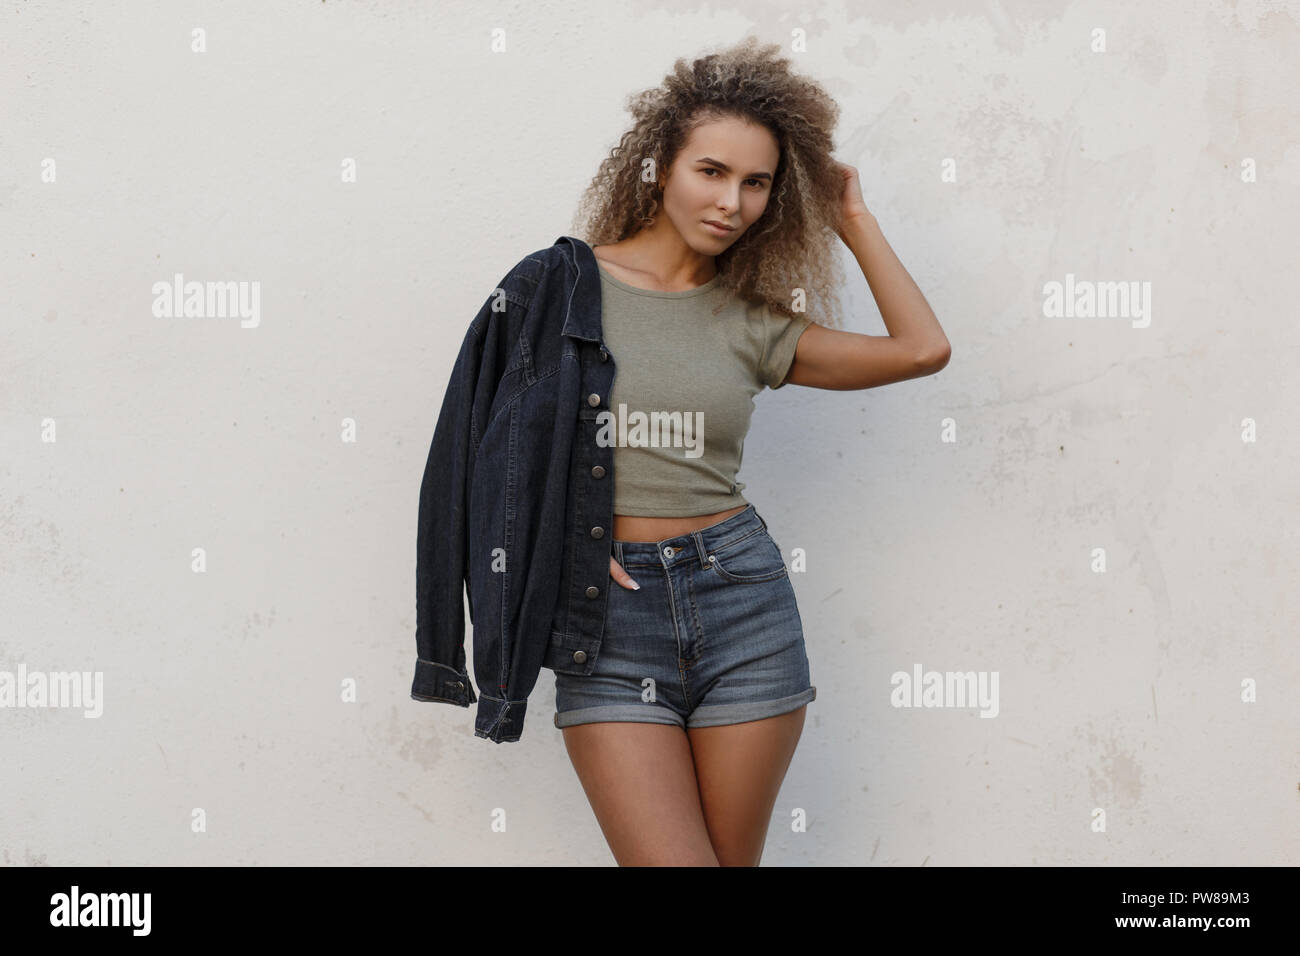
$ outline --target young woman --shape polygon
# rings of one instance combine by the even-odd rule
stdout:
[[[600,268],[603,342],[618,365],[608,404],[622,419],[613,423],[614,522],[604,634],[591,674],[556,673],[556,725],[614,856],[621,865],[758,865],[776,798],[801,733],[807,704],[815,698],[795,595],[779,548],[736,479],[756,392],[789,384],[836,390],[863,389],[935,373],[949,361],[949,343],[923,295],[892,251],[864,201],[856,170],[829,157],[838,107],[816,83],[791,73],[777,46],[756,47],[752,38],[729,51],[678,64],[662,85],[631,100],[635,123],[603,163],[585,196],[578,220]],[[836,237],[850,248],[868,282],[890,335],[874,336],[836,330]]]

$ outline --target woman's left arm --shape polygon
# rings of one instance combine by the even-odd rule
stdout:
[[[856,168],[839,163],[845,179],[837,233],[853,253],[872,292],[889,335],[875,336],[832,329],[813,324],[800,337],[795,356],[785,383],[836,390],[863,389],[935,373],[945,367],[952,353],[949,342],[923,294],[892,250],[862,197]]]

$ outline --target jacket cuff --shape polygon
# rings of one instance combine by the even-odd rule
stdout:
[[[508,700],[484,695],[479,699],[475,726],[475,736],[485,738],[499,743],[519,741],[521,735],[526,711],[526,700]]]
[[[467,707],[477,699],[468,675],[444,664],[417,658],[417,662],[410,696],[416,700],[445,702]]]

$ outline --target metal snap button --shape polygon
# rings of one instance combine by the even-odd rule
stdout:
[[[591,469],[592,476],[596,478],[603,478],[606,472],[603,466],[597,465]]]
[[[590,533],[591,537],[598,539],[602,538],[604,534],[604,528],[597,526],[591,529]]]
[[[591,586],[586,589],[585,593],[588,598],[593,599],[599,596],[599,590],[596,586]]]
[[[579,650],[573,653],[573,662],[580,664],[585,663],[587,656],[584,651]]]
[[[593,407],[598,406],[601,400],[599,394],[595,393],[591,393],[587,399],[588,404]]]

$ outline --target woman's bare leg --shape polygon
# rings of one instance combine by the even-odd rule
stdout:
[[[771,718],[723,726],[688,729],[704,816],[711,843],[721,866],[758,866],[778,794],[803,729],[806,705],[794,711]]]
[[[598,722],[562,728],[566,748],[612,853],[620,866],[718,866],[703,813],[690,742],[683,729],[674,725],[633,722]]]

